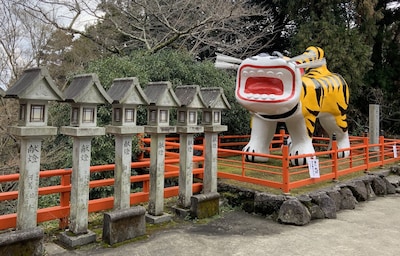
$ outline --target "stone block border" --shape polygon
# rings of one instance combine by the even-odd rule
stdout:
[[[331,187],[322,189],[298,196],[270,194],[223,183],[218,183],[218,190],[231,206],[240,207],[247,212],[254,213],[270,217],[281,224],[304,225],[315,219],[334,219],[338,211],[346,209],[354,209],[359,202],[364,202],[377,199],[377,197],[400,193],[400,166],[393,166],[386,170],[377,171],[352,180],[341,183],[337,183]]]
[[[43,243],[44,231],[39,227],[23,230],[18,230],[0,234],[0,255],[8,256],[17,255],[28,255],[39,256],[43,255],[44,251]]]

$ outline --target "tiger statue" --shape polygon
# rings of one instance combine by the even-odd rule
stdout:
[[[327,68],[323,50],[318,47],[310,46],[303,54],[289,59],[276,51],[271,55],[265,53],[242,60],[223,55],[219,55],[215,64],[216,68],[233,68],[238,69],[236,82],[235,95],[238,102],[252,113],[252,126],[250,139],[243,151],[270,154],[269,146],[274,136],[278,122],[284,122],[290,135],[289,155],[314,154],[315,150],[312,143],[312,139],[317,117],[322,127],[328,134],[330,138],[335,134],[338,149],[345,149],[350,147],[346,114],[349,101],[349,89],[347,83],[339,74],[331,73]],[[265,162],[269,160],[265,157],[249,156],[245,160],[253,162]],[[307,165],[307,158],[298,158],[291,161],[293,165]],[[338,153],[339,158],[346,157],[351,153],[347,150]]]

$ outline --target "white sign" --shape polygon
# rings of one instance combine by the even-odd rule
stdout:
[[[396,144],[394,144],[393,147],[394,158],[397,158],[398,156],[398,154]]]
[[[320,178],[319,160],[314,156],[313,158],[307,158],[308,167],[310,176],[310,178]]]

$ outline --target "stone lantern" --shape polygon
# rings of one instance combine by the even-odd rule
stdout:
[[[39,181],[40,161],[42,139],[47,136],[57,135],[57,127],[53,127],[47,126],[48,114],[48,105],[49,101],[62,101],[63,97],[61,92],[57,87],[50,76],[46,68],[32,68],[24,71],[19,80],[5,92],[5,98],[15,98],[19,100],[18,126],[9,127],[9,133],[21,138],[21,152],[19,184],[17,214],[17,229],[23,229],[36,228],[37,224],[37,210]]]
[[[228,130],[226,125],[221,125],[222,110],[226,109],[230,109],[230,105],[225,96],[221,87],[211,87],[209,88],[202,88],[201,91],[202,96],[206,105],[202,112],[202,123],[204,128],[205,140],[205,152],[203,186],[202,194],[192,196],[191,201],[191,214],[195,217],[203,217],[201,218],[212,216],[218,214],[219,210],[219,195],[217,191],[217,169],[218,147],[218,133]],[[202,206],[207,207],[207,211],[201,210]]]
[[[82,75],[78,75],[74,77],[69,87],[64,91],[65,98],[65,102],[71,103],[70,127],[97,127],[97,105],[111,102],[111,100],[101,85],[99,80],[96,74],[84,74]]]
[[[144,132],[144,127],[136,125],[137,105],[148,105],[149,101],[147,97],[140,86],[138,79],[134,77],[123,78],[115,79],[107,93],[112,100],[112,125],[106,126],[106,133],[113,134],[115,139],[114,198],[114,211],[104,213],[103,224],[103,240],[110,245],[131,239],[145,234],[145,215],[146,209],[142,206],[130,206],[131,184],[130,180],[131,176],[132,146],[132,137],[137,134]]]
[[[181,105],[173,90],[170,82],[153,82],[148,84],[144,91],[148,99],[150,104],[148,107],[148,122],[146,127],[145,125],[145,132],[151,135],[150,170],[150,190],[148,212],[146,218],[148,222],[155,223],[169,221],[172,217],[163,212],[164,204],[164,181],[165,147],[165,135],[169,133],[176,133],[176,127],[169,124],[170,118],[170,108],[177,107]]]
[[[179,86],[175,89],[175,93],[181,103],[177,110],[177,127],[196,127],[198,124],[198,114],[199,110],[206,107],[205,103],[200,92],[200,87],[197,85],[182,85],[184,86]],[[196,129],[192,132],[197,132]]]
[[[61,233],[60,240],[66,244],[72,247],[89,243],[95,241],[96,235],[94,232],[88,231],[88,211],[90,170],[91,150],[91,139],[96,136],[105,135],[105,127],[97,127],[97,106],[101,104],[110,104],[112,100],[101,85],[99,80],[96,74],[84,74],[75,76],[72,80],[70,85],[64,92],[65,101],[71,104],[70,126],[65,126],[60,129],[61,133],[73,137],[73,157],[70,217],[70,221],[69,230],[75,235],[69,236],[67,232]]]
[[[149,100],[144,92],[140,86],[138,79],[135,77],[130,77],[128,78],[123,78],[115,79],[113,83],[107,93],[112,100],[112,125],[107,126],[107,132],[112,133],[128,133],[132,134],[144,132],[144,128],[136,125],[137,117],[137,107],[140,105],[149,105]]]
[[[222,110],[230,109],[230,105],[224,94],[223,89],[219,87],[211,87],[207,88],[201,88],[201,93],[207,105],[207,107],[203,109],[202,114],[203,114],[202,119],[202,123],[204,127],[209,127],[206,129],[211,129],[217,131],[221,128],[221,132],[227,130],[227,126],[221,125]]]
[[[180,161],[179,184],[178,206],[186,208],[190,207],[192,193],[193,173],[193,156],[194,134],[203,132],[203,127],[198,125],[198,111],[206,107],[205,103],[200,92],[200,87],[197,85],[187,85],[183,86],[179,86],[175,89],[175,93],[182,105],[177,110],[177,133],[180,134]],[[181,216],[186,215],[184,209],[175,208]]]
[[[124,78],[115,79],[111,87],[107,92],[112,99],[112,127],[131,127],[127,129],[135,129],[132,127],[136,127],[137,113],[137,105],[148,105],[149,101],[146,95],[140,86],[138,79],[135,77],[130,77]],[[134,131],[134,133],[138,133],[143,132],[143,127],[138,127],[139,131]]]
[[[149,105],[149,100],[140,86],[138,79],[134,77],[129,78],[125,78],[115,79],[107,93],[108,93],[112,100],[112,125],[106,126],[106,132],[115,136],[116,155],[115,156],[115,182],[114,189],[115,193],[114,198],[114,209],[130,208],[130,184],[132,145],[132,136],[136,134],[144,132],[144,126],[136,126],[136,121],[137,105]]]
[[[167,81],[168,82],[153,82],[149,83],[145,89],[145,93],[149,100],[150,104],[148,107],[148,112],[147,121],[146,132],[153,132],[152,128],[153,126],[154,132],[171,133],[176,131],[175,126],[170,126],[170,110],[171,108],[180,106],[179,100],[172,89],[171,83]]]

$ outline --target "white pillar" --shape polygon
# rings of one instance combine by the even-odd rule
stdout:
[[[218,132],[205,132],[205,155],[204,168],[203,189],[203,193],[217,192],[217,166],[218,144]]]
[[[178,204],[184,207],[190,207],[191,203],[191,197],[193,194],[192,188],[193,178],[193,145],[194,143],[193,134],[180,134],[180,162],[179,183],[179,187]]]
[[[21,230],[23,229],[36,228],[37,224],[38,193],[39,183],[40,160],[41,150],[41,138],[21,138],[21,148],[20,152],[21,156],[20,163],[20,171],[18,192],[17,215],[17,229]]]
[[[131,173],[131,167],[132,145],[132,135],[115,135],[115,164],[114,175],[115,179],[114,190],[114,209],[125,209],[130,207],[130,189],[131,185],[130,181]]]
[[[83,234],[87,233],[88,229],[88,213],[89,191],[90,171],[91,149],[91,137],[73,137],[73,154],[72,179],[71,197],[70,202],[71,203],[70,210],[70,224],[69,229],[75,234]]]
[[[165,149],[165,134],[159,134],[155,133],[151,135],[151,145],[150,158],[150,190],[148,210],[149,214],[154,216],[158,216],[163,215],[164,201],[164,189]]]
[[[379,125],[380,115],[380,106],[377,104],[370,104],[369,107],[369,143],[372,144],[377,144],[379,143],[380,129]],[[379,147],[374,147],[369,150],[375,151],[379,151]]]

